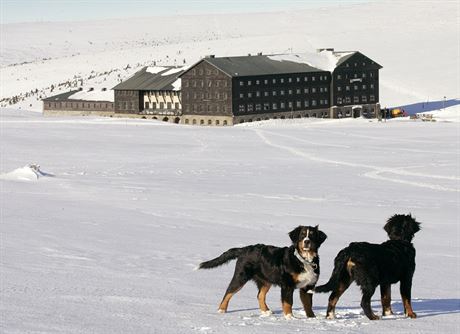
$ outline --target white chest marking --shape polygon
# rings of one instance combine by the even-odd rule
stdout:
[[[314,271],[313,267],[309,265],[305,265],[304,267],[304,271],[298,275],[297,280],[298,278],[298,281],[296,285],[297,288],[303,288],[306,286],[317,284],[316,283],[318,279],[318,276]]]

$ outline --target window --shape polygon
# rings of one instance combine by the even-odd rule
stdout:
[[[256,91],[256,97],[260,97],[260,91]]]
[[[316,100],[312,100],[312,101],[311,105],[314,106],[318,105],[317,104]]]
[[[328,87],[324,87],[324,92],[328,92]]]
[[[215,123],[216,125],[220,125],[220,121],[218,120],[216,120]]]
[[[291,96],[293,92],[290,88],[288,91],[289,96],[290,94]]]
[[[362,85],[362,89],[364,90],[368,87],[365,85],[366,84]]]
[[[192,86],[195,87],[197,86],[196,81],[197,80],[193,80],[192,82]]]
[[[277,110],[277,103],[273,103],[272,105],[272,109],[275,110]]]
[[[296,101],[296,106],[297,108],[301,108],[302,106],[301,101]]]
[[[200,80],[200,86],[203,87],[204,87],[204,81],[202,80]]]
[[[206,75],[211,75],[211,71],[209,69],[207,70],[206,71]]]
[[[152,109],[156,109],[157,105],[154,101],[152,104]]]
[[[253,104],[248,104],[247,107],[247,111],[249,112],[253,112]]]
[[[308,81],[308,77],[306,75],[304,78],[305,83],[306,82]]]
[[[264,110],[269,110],[270,106],[269,108],[269,103],[264,103],[263,106]]]
[[[308,100],[304,100],[304,107],[307,108],[309,107],[309,101]]]
[[[314,87],[312,87],[311,91],[312,93],[316,93],[316,88]]]
[[[281,78],[280,81],[280,83],[284,83],[284,78]]]
[[[301,94],[301,89],[299,88],[296,89],[296,94]]]
[[[346,91],[350,91],[350,86],[346,85],[348,86],[345,87]]]
[[[212,87],[212,82],[210,79],[208,82],[208,87]]]
[[[208,104],[207,107],[207,111],[210,112],[211,110],[211,105]]]
[[[362,73],[362,78],[366,78],[366,73]]]
[[[281,96],[284,96],[285,95],[285,91],[283,90],[281,90],[280,93]]]
[[[277,95],[277,92],[276,91],[272,91],[272,95],[275,96]]]
[[[351,103],[351,98],[350,97],[346,97],[345,100],[346,103]]]
[[[369,75],[371,77],[373,77],[373,72],[370,72]]]
[[[239,107],[238,111],[239,109],[239,112],[245,112],[245,108],[244,104],[240,104]]]
[[[358,85],[354,85],[354,89],[355,91],[358,90]]]
[[[272,79],[272,83],[275,84],[276,84],[276,79],[274,79],[276,78]]]
[[[374,89],[374,84],[370,84],[370,88],[373,89]]]
[[[267,96],[265,97],[269,96],[269,92],[267,91],[265,91],[264,94],[264,96]]]
[[[374,95],[370,95],[370,100],[369,98],[370,102],[375,102],[375,96]]]
[[[184,85],[185,87],[189,87],[189,81],[187,80],[183,80]]]
[[[248,98],[252,98],[252,92],[250,92],[247,94]]]
[[[203,75],[203,69],[199,69],[199,75]]]
[[[208,121],[208,125],[212,125],[212,120],[210,118]]]
[[[280,102],[280,107],[281,109],[285,109],[285,102]]]
[[[337,76],[337,80],[341,80],[342,77],[339,73]]]
[[[268,79],[265,79],[264,82],[265,85],[269,84],[268,83]]]
[[[202,118],[200,121],[200,125],[204,125],[204,120]]]
[[[363,95],[361,98],[362,102],[365,103],[367,102],[367,96]]]
[[[288,107],[291,111],[293,108],[293,103],[294,102],[290,101],[288,103]]]
[[[290,78],[292,77],[288,78],[288,82],[291,83],[292,82],[292,78]]]
[[[255,107],[256,112],[257,111],[261,111],[262,109],[262,108],[261,104],[256,104]]]
[[[164,102],[160,102],[160,109],[164,109]]]
[[[167,109],[171,109],[172,105],[170,102],[167,102]]]
[[[308,88],[304,88],[304,93],[307,94],[309,93],[309,89]]]
[[[241,99],[244,98],[244,94],[242,93],[240,93],[239,96]]]
[[[353,101],[355,103],[359,103],[359,97],[358,96],[354,96]]]
[[[342,104],[342,98],[341,97],[337,97],[337,104],[340,104],[338,105]]]
[[[296,80],[298,82],[300,82],[300,77],[297,77]]]
[[[312,76],[311,80],[312,78],[312,81],[315,81],[316,80],[315,76]]]
[[[145,109],[149,109],[149,102],[145,102]]]
[[[258,80],[256,80],[256,85],[259,85],[260,83],[260,81]]]
[[[244,86],[244,82],[243,81],[239,81],[239,85],[242,86]]]
[[[252,81],[250,79],[247,83],[248,86],[251,86],[252,85]]]

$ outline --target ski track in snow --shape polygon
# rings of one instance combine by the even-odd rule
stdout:
[[[307,141],[290,136],[274,134],[273,132],[257,129],[253,129],[262,140],[266,144],[273,147],[287,151],[294,155],[302,157],[312,161],[329,164],[370,169],[372,170],[363,174],[363,176],[374,179],[394,182],[417,187],[427,188],[440,191],[460,192],[460,188],[454,188],[422,182],[416,182],[400,179],[396,179],[393,177],[387,177],[380,175],[385,173],[403,176],[410,176],[431,179],[438,179],[454,181],[459,184],[460,177],[452,176],[448,176],[411,172],[400,167],[398,168],[381,167],[377,166],[362,164],[323,158],[307,153],[293,147],[275,143],[273,140],[268,138],[266,134],[270,134],[285,137],[300,142],[305,142]],[[308,143],[316,145],[313,141]],[[318,146],[323,146],[323,144],[318,144]]]

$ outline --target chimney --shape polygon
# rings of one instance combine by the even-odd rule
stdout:
[[[257,55],[260,56],[262,55],[262,52],[258,52]]]
[[[250,57],[251,55],[251,53],[246,54]]]
[[[205,58],[215,58],[215,55],[206,55]]]

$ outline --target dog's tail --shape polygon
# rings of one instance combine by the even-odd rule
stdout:
[[[198,269],[209,269],[217,267],[222,265],[232,260],[237,258],[244,252],[244,248],[231,248],[222,254],[218,257],[208,261],[203,262],[199,264]]]
[[[334,267],[333,271],[329,280],[326,284],[319,286],[315,287],[314,290],[315,292],[322,293],[328,292],[334,290],[338,287],[340,280],[341,276],[349,273],[345,273],[346,269],[347,262],[350,257],[349,250],[346,248],[339,252],[334,261]]]

